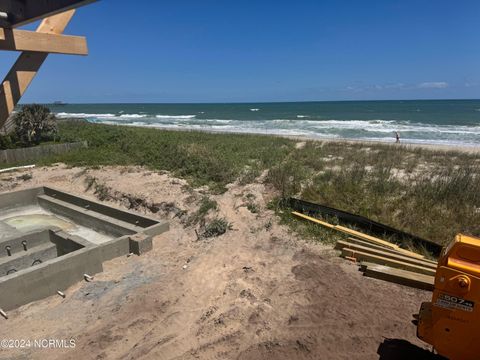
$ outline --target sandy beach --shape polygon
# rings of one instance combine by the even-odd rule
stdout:
[[[99,195],[87,189],[87,178],[93,177],[108,189],[108,204],[169,220],[171,225],[170,231],[154,240],[154,250],[141,257],[119,258],[104,264],[104,272],[97,275],[93,283],[80,283],[66,290],[66,298],[52,297],[30,304],[11,312],[8,326],[0,327],[0,338],[72,338],[76,340],[75,350],[9,350],[0,354],[9,358],[54,359],[197,359],[229,358],[246,359],[388,359],[434,359],[415,335],[415,327],[410,321],[422,301],[428,300],[431,293],[363,277],[355,265],[339,258],[332,247],[303,240],[284,225],[280,225],[273,211],[267,209],[267,203],[276,193],[261,176],[249,185],[231,184],[223,195],[210,195],[219,205],[206,216],[224,215],[234,228],[221,237],[198,241],[195,231],[196,226],[187,226],[183,210],[193,213],[206,193],[206,188],[189,189],[185,181],[176,178],[165,172],[159,173],[139,167],[103,167],[99,169],[73,168],[61,164],[51,167],[40,167],[27,172],[33,176],[30,180],[16,180],[24,173],[0,174],[0,192],[45,185],[51,186],[94,199]],[[143,199],[150,204],[155,203],[160,210],[154,214],[141,204],[134,208],[130,199]],[[254,214],[246,208],[251,200],[260,211]]]
[[[9,52],[3,63],[5,77],[0,87],[0,360],[448,360],[480,360],[480,50],[478,46],[480,1],[356,1],[200,1],[0,0],[0,51]]]
[[[17,359],[268,359],[396,360],[407,359],[442,360],[431,352],[431,348],[416,337],[416,326],[411,322],[422,302],[431,300],[431,292],[362,276],[357,264],[339,257],[332,244],[345,238],[329,230],[294,219],[289,210],[281,208],[279,200],[293,196],[365,216],[440,244],[450,241],[457,232],[478,233],[479,213],[472,210],[478,205],[479,183],[476,169],[480,161],[477,148],[339,140],[315,140],[301,137],[225,134],[197,131],[166,131],[138,127],[91,124],[83,121],[62,121],[58,128],[63,139],[88,141],[89,147],[45,158],[34,168],[0,173],[0,193],[42,186],[49,186],[100,201],[108,205],[169,221],[170,230],[154,239],[152,251],[140,256],[124,256],[105,262],[93,281],[77,283],[64,291],[65,298],[55,295],[9,311],[5,326],[0,326],[0,339],[73,339],[76,347],[65,349],[10,349],[0,352],[0,358]],[[226,224],[224,230],[210,238],[204,234],[215,221]]]
[[[478,184],[475,167],[480,162],[476,148],[334,140],[313,140],[301,137],[241,135],[191,131],[169,131],[76,122],[61,122],[60,131],[65,138],[87,140],[90,147],[43,159],[45,166],[0,174],[0,193],[41,186],[49,186],[170,222],[170,231],[155,238],[153,251],[139,257],[121,257],[104,263],[104,271],[95,276],[95,281],[79,283],[65,290],[65,299],[55,296],[31,303],[9,312],[8,326],[0,326],[0,338],[54,338],[75,340],[75,349],[51,350],[22,349],[3,351],[0,357],[42,359],[264,359],[423,359],[440,360],[416,336],[416,327],[411,322],[421,303],[430,299],[431,292],[364,277],[356,264],[341,258],[331,244],[342,238],[338,234],[294,220],[291,215],[275,205],[282,197],[295,196],[367,216],[439,243],[447,242],[461,229],[477,232],[477,213],[469,210],[477,204]],[[208,225],[219,219],[228,224],[226,232],[214,237],[203,237]],[[146,166],[132,165],[141,162]]]
[[[185,133],[195,132],[212,134],[229,135],[249,135],[271,137],[277,137],[295,140],[300,142],[307,141],[313,141],[317,142],[346,144],[373,145],[387,145],[397,147],[403,147],[411,149],[416,149],[416,148],[434,151],[449,152],[460,152],[476,154],[480,152],[480,146],[452,144],[448,145],[410,142],[402,140],[397,144],[393,135],[391,141],[379,140],[377,141],[345,138],[323,138],[309,136],[289,135],[282,135],[266,133],[255,133],[217,130],[199,129],[172,129],[154,128],[155,130],[169,132],[187,132]],[[87,120],[80,118],[64,118],[59,120],[61,122],[77,121],[84,122]],[[136,128],[145,128],[143,126],[133,125],[106,124],[110,126],[126,126]]]

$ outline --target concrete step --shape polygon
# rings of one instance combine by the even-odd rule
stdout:
[[[65,201],[70,204],[85,208],[89,207],[89,210],[110,216],[122,221],[145,228],[156,225],[159,221],[134,213],[116,207],[108,206],[99,202],[95,201],[79,196],[66,193],[57,189],[49,188],[44,188],[44,193],[41,195],[47,195],[59,200]]]
[[[143,228],[101,213],[66,202],[47,195],[39,195],[37,198],[40,206],[54,213],[72,220],[73,222],[83,226],[88,227],[96,231],[117,237],[142,232]]]
[[[20,232],[16,229],[2,221],[0,221],[0,243],[4,241],[12,239],[21,236],[21,232]]]
[[[5,256],[0,258],[0,277],[44,262],[57,257],[57,249],[55,244],[48,241],[47,243],[41,244],[33,247],[29,249],[15,252],[10,256]]]

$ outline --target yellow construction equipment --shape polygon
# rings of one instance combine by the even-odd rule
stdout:
[[[439,354],[451,360],[480,360],[480,239],[460,234],[443,250],[436,272],[432,302],[422,302],[418,319],[417,336],[427,343],[432,345]]]

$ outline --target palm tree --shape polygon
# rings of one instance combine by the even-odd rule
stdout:
[[[17,135],[22,142],[31,146],[32,143],[39,144],[42,138],[54,136],[57,132],[57,123],[55,115],[51,113],[50,109],[46,106],[35,104],[30,105],[24,105],[20,111],[14,115],[15,129]]]

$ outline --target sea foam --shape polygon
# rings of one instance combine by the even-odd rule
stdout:
[[[156,115],[155,117],[158,119],[192,119],[196,118],[196,115]]]
[[[56,114],[57,117],[64,118],[108,118],[115,117],[115,114],[108,114],[110,113],[104,114],[99,114],[79,113],[71,113],[61,112]]]
[[[191,114],[179,115],[168,115],[167,109],[166,113],[148,114],[132,111],[126,114],[122,112],[111,113],[61,112],[56,115],[61,118],[84,118],[90,121],[99,123],[169,129],[201,130],[217,132],[267,134],[281,135],[302,136],[321,139],[328,138],[347,138],[363,140],[394,141],[394,132],[399,132],[402,142],[443,144],[453,145],[458,144],[463,145],[480,144],[480,127],[475,123],[458,125],[454,124],[436,124],[410,120],[411,116],[396,120],[374,119],[367,120],[357,119],[344,120],[332,118],[314,119],[322,115],[306,115],[299,112],[292,114],[292,118],[264,119],[238,118],[234,119],[213,117],[204,119]],[[251,111],[260,111],[252,108]]]

